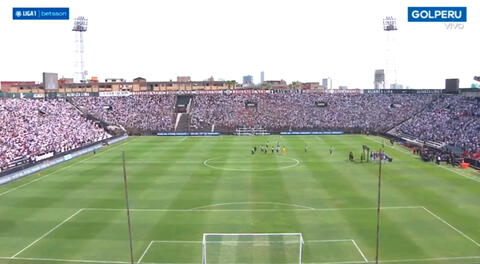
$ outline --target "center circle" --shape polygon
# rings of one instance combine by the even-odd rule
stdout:
[[[227,158],[222,157],[218,157],[207,159],[202,163],[207,167],[220,170],[233,171],[261,171],[280,170],[289,168],[297,166],[300,162],[296,159],[282,156],[275,156],[276,159],[272,159],[271,155],[268,157],[258,156],[253,156],[249,157]]]

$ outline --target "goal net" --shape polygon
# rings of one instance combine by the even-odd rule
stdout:
[[[235,130],[235,134],[239,136],[249,136],[262,135],[262,136],[266,135],[270,135],[270,134],[266,129],[259,127],[240,127]]]
[[[223,264],[227,263],[260,264],[270,263],[287,264],[302,264],[303,247],[304,241],[301,233],[207,233],[203,235],[202,246],[202,264]]]

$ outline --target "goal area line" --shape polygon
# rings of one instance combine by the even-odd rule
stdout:
[[[328,239],[326,240],[302,240],[304,244],[325,243],[330,243],[347,242],[352,243],[353,246],[363,260],[364,261],[357,261],[351,263],[369,263],[369,261],[354,239]],[[162,243],[166,243],[179,244],[183,243],[187,244],[201,244],[205,242],[201,240],[196,241],[192,240],[152,240],[148,245],[136,263],[139,264],[139,263],[148,264],[147,262],[142,262],[143,259],[147,254],[153,244],[157,243],[161,244]],[[267,236],[272,235],[301,235],[301,233],[241,233],[235,234],[229,233],[225,234],[219,233],[207,233],[203,236],[210,235],[243,236],[258,235],[263,235]],[[254,241],[242,241],[239,243],[249,243]],[[324,264],[331,263],[329,262],[319,262]],[[220,242],[206,242],[209,243],[222,243]],[[346,262],[333,262],[338,264]],[[309,262],[303,262],[306,264]]]

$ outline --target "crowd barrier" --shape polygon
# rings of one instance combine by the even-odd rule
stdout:
[[[160,132],[162,133],[157,133],[157,136],[218,136],[221,134],[218,132]]]
[[[288,132],[280,132],[281,135],[341,135],[345,133],[342,131],[290,131]]]

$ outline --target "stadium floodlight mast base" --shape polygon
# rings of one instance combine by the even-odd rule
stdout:
[[[128,186],[126,168],[125,155],[125,151],[122,151],[121,157],[122,157],[123,178],[124,182],[125,200],[127,217],[128,229],[129,240],[130,258],[130,264],[134,264],[133,253],[133,252],[132,231],[130,210],[128,192]]]
[[[382,172],[383,152],[384,154],[383,148],[379,150],[380,157],[379,162],[378,179],[377,200],[377,217],[376,222],[377,220],[376,227],[376,249],[375,260],[375,264],[379,264],[379,259],[380,239],[380,227],[381,199],[381,188],[382,176]]]

